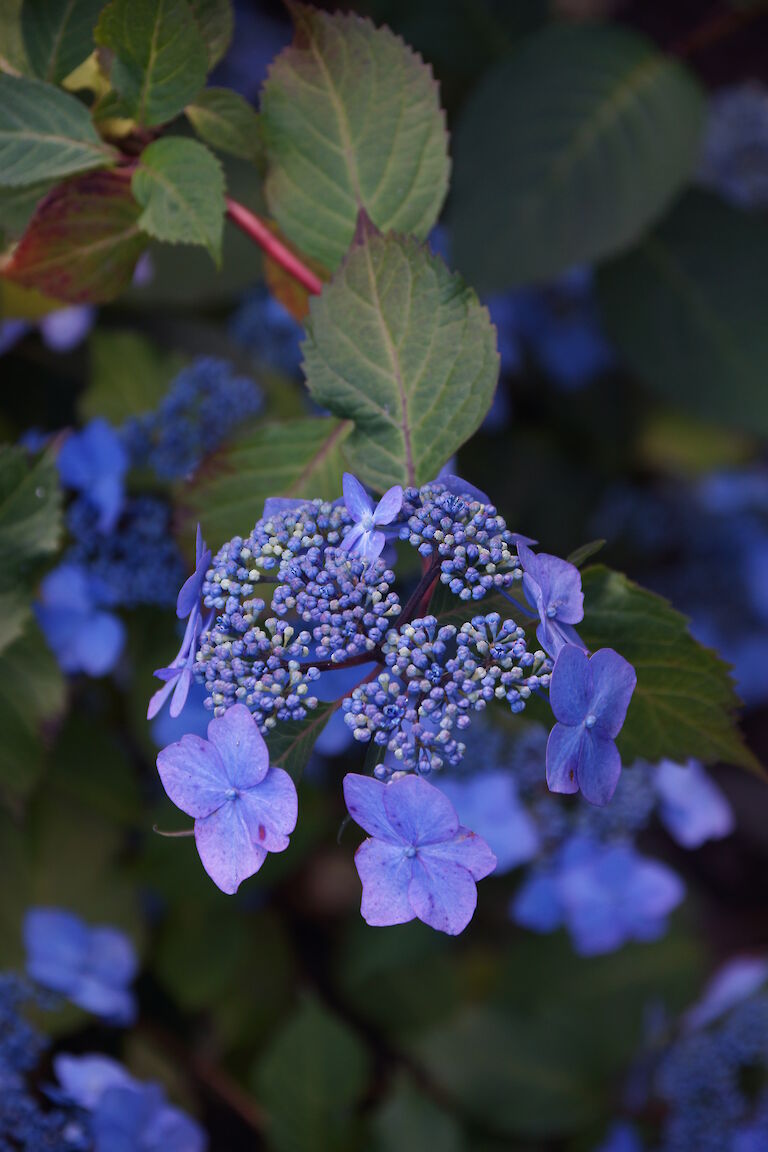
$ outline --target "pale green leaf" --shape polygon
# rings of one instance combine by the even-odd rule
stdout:
[[[209,70],[213,68],[225,55],[232,39],[234,20],[232,5],[229,0],[189,0],[191,10],[202,35],[207,50]]]
[[[164,242],[201,245],[207,248],[216,263],[220,262],[225,206],[225,184],[223,171],[218,161],[208,149],[195,141],[179,137],[167,137],[151,143],[141,154],[140,165],[132,177],[132,192],[144,211],[139,218],[139,225],[144,232]]]
[[[103,0],[22,0],[21,24],[26,54],[32,69],[37,76],[53,83],[60,83],[92,53],[94,44],[94,29],[103,6]]]
[[[316,1001],[307,999],[291,1018],[267,1050],[259,1064],[256,1081],[259,1097],[268,1114],[268,1143],[275,1152],[340,1152],[349,1147],[354,1108],[364,1094],[370,1067],[370,1057],[363,1043],[351,1029]]]
[[[690,193],[667,219],[637,248],[599,271],[598,292],[608,332],[629,367],[661,396],[701,417],[754,433],[768,434],[768,325],[765,318],[768,295],[768,220],[759,214],[741,212],[704,192]]]
[[[684,185],[697,161],[704,103],[698,83],[682,64],[661,53],[651,42],[629,30],[594,24],[553,25],[532,36],[487,75],[464,109],[456,134],[453,221],[457,264],[472,283],[487,291],[502,290],[512,285],[551,278],[575,264],[598,260],[630,244],[663,212]]]
[[[141,123],[150,126],[164,124],[180,113],[205,83],[208,67],[208,52],[202,32],[186,0],[112,0],[102,13],[96,31],[96,42],[115,53],[110,75],[112,84],[124,101],[125,109]]]
[[[445,123],[431,69],[388,28],[379,28],[353,14],[328,14],[301,4],[290,4],[296,30],[294,43],[276,58],[262,92],[261,117],[269,168],[265,189],[270,210],[286,237],[308,256],[335,270],[352,240],[359,211],[363,208],[380,230],[393,230],[425,237],[437,219],[447,190],[449,167]]]
[[[186,114],[199,137],[207,144],[223,152],[255,162],[260,154],[259,120],[254,110],[242,96],[231,90],[219,88],[206,88],[199,93],[194,102],[187,106]]]
[[[94,129],[88,109],[74,96],[42,81],[19,77],[13,77],[0,73],[0,186],[16,187],[54,180],[110,164],[115,158],[115,152],[102,142]]]
[[[309,418],[280,424],[262,424],[240,437],[229,447],[218,453],[196,478],[186,498],[186,511],[190,525],[201,522],[207,540],[222,541],[237,534],[246,535],[262,514],[264,502],[270,496],[280,496],[334,499],[341,495],[341,478],[345,465],[341,454],[352,425],[330,418]]]
[[[738,701],[727,665],[713,651],[700,645],[690,634],[687,620],[665,600],[628,580],[625,576],[598,565],[584,571],[585,617],[578,633],[592,650],[611,646],[630,662],[637,672],[637,684],[618,743],[625,764],[641,757],[651,762],[666,758],[682,762],[693,757],[708,763],[720,761],[759,770],[759,764],[745,745],[736,724]]]
[[[79,398],[79,413],[84,422],[98,416],[118,425],[136,414],[153,410],[165,394],[172,379],[183,366],[184,360],[180,354],[161,350],[137,332],[106,329],[97,329],[90,336],[88,347],[90,358],[89,385]]]
[[[345,446],[345,453],[355,474],[378,491],[395,484],[421,484],[434,478],[448,458],[476,431],[491,404],[498,374],[495,330],[475,294],[432,253],[411,238],[377,235],[369,226],[362,226],[345,262],[319,297],[312,298],[303,351],[308,388],[316,401],[342,418],[354,419],[355,429]]]

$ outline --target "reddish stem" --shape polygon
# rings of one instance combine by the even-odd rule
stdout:
[[[323,283],[316,274],[301,261],[267,226],[259,217],[235,200],[227,197],[227,215],[240,229],[260,246],[267,256],[276,262],[311,294],[321,294]]]

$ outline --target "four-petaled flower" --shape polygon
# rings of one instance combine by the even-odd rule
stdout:
[[[557,721],[549,736],[546,754],[547,783],[552,792],[573,793],[580,789],[585,799],[596,805],[606,805],[614,793],[621,771],[621,762],[615,739],[622,727],[636,682],[635,669],[613,649],[601,649],[589,657],[580,647],[565,645],[557,656],[550,684],[550,704]]]
[[[153,719],[173,691],[170,709],[171,717],[178,717],[186,702],[191,685],[199,635],[208,625],[208,621],[203,621],[200,603],[205,575],[211,560],[211,553],[202,537],[201,527],[198,523],[196,537],[196,563],[195,570],[184,583],[178,594],[176,611],[179,619],[188,618],[180,650],[170,665],[155,671],[154,676],[165,683],[151,697],[147,713],[147,720]]]
[[[518,539],[518,554],[524,569],[523,588],[529,602],[539,615],[540,622],[535,633],[543,649],[552,657],[556,657],[565,644],[569,644],[584,647],[572,625],[581,621],[584,617],[581,578],[578,569],[567,561],[553,555],[533,553],[522,537]]]
[[[476,908],[476,882],[494,871],[497,860],[485,841],[461,824],[451,803],[441,791],[416,775],[405,775],[384,783],[367,776],[347,774],[343,783],[346,805],[352,817],[370,836],[356,851],[355,862],[363,887],[361,914],[368,924],[381,927],[419,919],[436,929],[454,936],[464,930]]]
[[[390,524],[394,521],[401,509],[403,501],[403,489],[399,485],[391,487],[383,496],[375,508],[361,483],[351,473],[343,473],[344,500],[347,510],[355,522],[342,541],[342,548],[360,556],[367,565],[377,559],[383,550],[386,540],[385,534],[378,530],[379,526]]]
[[[72,913],[57,908],[32,908],[26,914],[23,930],[29,976],[41,986],[64,996],[86,1011],[119,1024],[130,1024],[135,1016],[135,1002],[130,986],[137,972],[137,959],[132,943],[125,934],[114,928],[106,926],[91,927]]]
[[[176,806],[195,819],[194,832],[198,852],[206,872],[220,889],[229,894],[235,893],[242,881],[258,871],[269,853],[286,850],[297,820],[298,804],[296,789],[290,776],[282,769],[270,767],[268,749],[249,710],[243,704],[237,704],[209,723],[207,740],[195,735],[188,735],[159,752],[157,766],[165,791]]]
[[[101,532],[110,532],[115,526],[123,506],[124,494],[124,477],[129,465],[128,455],[118,434],[106,420],[99,418],[92,420],[81,432],[69,434],[59,451],[57,465],[62,484],[83,494],[99,513],[98,527]]]

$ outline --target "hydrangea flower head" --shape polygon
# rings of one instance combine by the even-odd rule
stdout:
[[[687,765],[680,765],[668,760],[662,760],[656,768],[654,782],[659,799],[659,816],[671,836],[682,846],[689,849],[697,848],[709,839],[721,839],[734,831],[735,823],[733,812],[724,794],[696,761],[689,761]]]
[[[176,806],[195,819],[195,840],[203,866],[216,885],[227,894],[234,894],[242,882],[260,869],[269,852],[280,852],[286,848],[297,821],[298,801],[295,786],[290,776],[282,769],[270,767],[267,747],[249,710],[243,704],[236,704],[208,725],[208,740],[189,734],[159,752],[157,765],[165,791]]]
[[[537,637],[542,647],[549,655],[555,657],[566,644],[584,647],[572,625],[583,620],[583,596],[580,573],[576,567],[567,561],[553,555],[533,553],[523,540],[518,540],[518,553],[524,569],[523,588],[529,602],[539,615],[540,622],[537,628]]]
[[[23,935],[27,954],[27,970],[30,977],[43,987],[63,995],[86,1011],[120,1024],[130,1023],[135,1015],[135,1001],[129,986],[136,975],[137,959],[132,943],[125,934],[114,928],[105,926],[90,927],[72,913],[54,908],[33,908],[25,916]]]
[[[460,824],[452,804],[442,792],[417,775],[404,775],[385,783],[367,776],[347,774],[344,780],[344,796],[350,815],[370,836],[358,848],[354,861],[363,886],[361,912],[368,925],[381,926],[405,923],[417,918],[434,928],[454,936],[464,930],[476,908],[476,882],[493,872],[497,860],[484,840]]]
[[[399,485],[391,487],[383,496],[375,508],[364,488],[354,475],[344,472],[343,479],[344,501],[347,509],[354,522],[342,541],[342,548],[362,558],[365,563],[371,563],[377,559],[383,550],[386,542],[385,534],[379,530],[380,526],[391,524],[398,515],[403,505],[403,489]]]
[[[98,527],[101,532],[109,532],[114,529],[122,508],[124,496],[124,477],[129,465],[129,459],[118,433],[102,418],[93,419],[81,432],[70,433],[59,451],[57,465],[62,484],[83,494],[99,513]]]
[[[550,703],[557,721],[549,736],[546,755],[547,782],[551,791],[565,793],[580,792],[591,804],[604,805],[610,801],[620,776],[621,762],[615,739],[622,727],[636,682],[636,673],[627,661],[612,649],[601,649],[589,657],[579,646],[565,645],[558,655],[550,681]]]
[[[38,622],[63,671],[69,673],[84,672],[92,676],[101,676],[111,671],[118,661],[124,645],[125,633],[123,625],[117,616],[101,607],[104,590],[98,580],[92,579],[84,568],[73,564],[63,564],[47,575],[41,584],[40,599],[35,608]]]

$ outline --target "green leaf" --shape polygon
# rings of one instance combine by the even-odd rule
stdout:
[[[55,180],[81,172],[111,164],[116,156],[115,151],[103,143],[93,127],[88,109],[74,96],[39,80],[11,77],[0,73],[0,186],[17,187]]]
[[[262,1059],[258,1069],[256,1081],[259,1097],[268,1113],[268,1144],[276,1152],[312,1152],[320,1147],[325,1152],[341,1152],[349,1147],[354,1118],[353,1113],[365,1090],[370,1068],[369,1053],[357,1036],[343,1023],[315,1000],[307,999],[279,1034]]]
[[[225,207],[225,185],[223,172],[218,161],[208,149],[197,142],[179,137],[168,137],[151,143],[142,153],[139,167],[132,177],[132,189],[135,197],[144,210],[139,218],[139,226],[147,233],[164,242],[194,244],[205,246],[218,266],[220,259]]]
[[[0,245],[12,239],[18,239],[24,232],[38,204],[51,189],[55,182],[43,181],[32,185],[12,188],[0,188]]]
[[[0,793],[13,799],[23,798],[31,791],[40,775],[43,753],[43,726],[52,722],[63,711],[66,691],[64,679],[55,660],[35,624],[30,620],[21,635],[0,654],[0,727],[4,736],[0,745]]]
[[[258,117],[249,103],[237,93],[227,89],[213,87],[203,89],[185,111],[198,136],[207,144],[223,152],[254,162],[259,158],[261,151]]]
[[[466,1116],[510,1134],[542,1138],[559,1136],[581,1128],[601,1114],[602,1102],[584,1060],[579,1037],[553,1020],[544,1028],[538,1020],[508,1019],[489,1007],[464,1009],[453,1021],[438,1027],[415,1042],[415,1057],[424,1064],[431,1080],[460,1106]]]
[[[607,330],[630,369],[671,403],[682,405],[694,414],[760,434],[768,433],[768,331],[764,306],[768,295],[768,221],[760,214],[740,211],[703,192],[692,192],[642,245],[600,270],[597,285]]]
[[[126,112],[146,126],[162,125],[178,115],[204,85],[208,69],[208,50],[200,27],[187,0],[113,0],[103,11],[96,30],[96,42],[114,52],[111,74],[112,84],[124,101]]]
[[[31,71],[24,47],[21,25],[21,18],[22,0],[4,0],[0,5],[0,72],[5,72],[11,75],[18,74],[26,75]]]
[[[225,56],[232,38],[234,24],[234,15],[230,0],[189,0],[189,4],[207,49],[209,71]]]
[[[360,479],[381,491],[394,484],[422,484],[436,475],[440,468],[480,424],[491,403],[498,375],[495,329],[473,291],[426,248],[410,238],[378,235],[363,222],[350,253],[332,281],[312,300],[303,351],[308,388],[316,401],[339,416],[355,420],[355,428],[345,447],[345,455]]]
[[[20,242],[0,269],[0,274],[28,288],[33,288],[52,298],[75,303],[109,301],[130,285],[135,264],[147,243],[138,226],[139,207],[133,199],[127,179],[117,172],[94,173],[58,186],[41,202]]]
[[[331,704],[319,703],[306,719],[301,721],[278,721],[274,728],[270,730],[266,740],[269,751],[270,766],[283,768],[298,783],[318,739],[329,719],[334,707]]]
[[[613,647],[637,669],[637,685],[618,743],[625,764],[639,757],[652,762],[665,758],[681,761],[694,757],[708,763],[719,761],[763,771],[744,743],[734,721],[738,702],[728,667],[713,651],[698,644],[689,633],[687,621],[667,601],[629,581],[625,576],[598,565],[584,571],[585,619],[578,632],[590,648]]]
[[[190,489],[185,510],[191,527],[199,521],[208,540],[223,541],[237,534],[245,535],[261,516],[265,499],[271,496],[288,496],[334,499],[341,494],[341,476],[343,471],[342,448],[351,430],[351,424],[330,418],[310,418],[281,424],[262,424],[217,454],[200,473]]]
[[[461,1130],[454,1118],[442,1110],[430,1099],[418,1091],[405,1077],[401,1076],[396,1084],[395,1089],[375,1114],[372,1124],[374,1137],[373,1145],[375,1152],[424,1152],[431,1147],[444,1152],[462,1152],[466,1147]]]
[[[607,541],[601,538],[590,541],[577,548],[567,556],[567,561],[578,568],[582,567],[586,561],[601,551]]]
[[[296,29],[294,43],[276,58],[262,91],[261,116],[269,167],[265,190],[270,211],[289,240],[331,270],[336,268],[353,238],[358,213],[363,208],[379,228],[425,236],[436,221],[447,190],[449,167],[445,123],[431,69],[396,35],[352,14],[327,14],[301,4],[289,4]]]
[[[22,0],[21,24],[26,54],[35,76],[53,83],[60,83],[92,53],[94,44],[94,29],[103,5],[103,0]]]
[[[466,277],[484,291],[501,290],[515,284],[549,279],[573,265],[601,259],[633,242],[666,208],[685,183],[697,161],[704,103],[698,84],[682,64],[660,53],[648,40],[628,30],[594,24],[568,25],[553,25],[527,39],[513,55],[496,66],[467,103],[456,131],[453,213],[456,260]]]
[[[153,410],[165,394],[172,379],[183,368],[184,358],[179,354],[162,350],[136,332],[104,329],[96,329],[89,338],[90,374],[88,388],[80,395],[78,409],[82,420],[86,421],[101,416],[117,426],[138,413]]]

